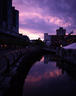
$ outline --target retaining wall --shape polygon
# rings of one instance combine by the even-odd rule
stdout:
[[[5,90],[9,87],[10,83],[10,82],[15,74],[17,73],[18,69],[19,68],[23,58],[25,57],[26,62],[27,60],[31,60],[29,59],[33,57],[31,56],[34,56],[34,54],[38,54],[43,51],[38,48],[27,48],[25,49],[21,49],[10,52],[0,57],[0,87],[1,91],[0,92],[0,96],[4,96],[1,94],[4,94],[4,90]]]

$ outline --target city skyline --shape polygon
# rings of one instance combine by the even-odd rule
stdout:
[[[20,27],[19,29],[20,33],[25,34],[23,35],[27,35],[31,38],[29,39],[37,39],[39,36],[42,40],[43,39],[44,33],[55,34],[56,34],[56,29],[58,29],[60,27],[64,27],[69,34],[72,30],[74,30],[74,34],[76,34],[75,17],[76,16],[75,9],[76,8],[75,3],[76,1],[74,0],[70,1],[70,0],[65,1],[67,0],[13,0],[13,4],[19,12],[20,18],[19,16],[20,20]]]

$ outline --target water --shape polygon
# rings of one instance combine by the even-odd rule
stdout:
[[[60,96],[76,96],[76,66],[75,65],[71,65],[64,62],[60,60],[54,56],[50,55],[46,55],[42,57],[40,61],[35,62],[31,68],[26,78],[25,79],[23,90],[23,96],[57,96],[55,95]],[[74,93],[75,95],[73,95]]]

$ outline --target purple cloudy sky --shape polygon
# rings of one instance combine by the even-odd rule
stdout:
[[[67,29],[67,33],[73,30],[74,30],[74,35],[76,31],[76,0],[13,0],[13,4],[16,8],[17,9],[19,10],[20,14],[19,13],[20,17],[19,16],[20,20],[20,33],[22,33],[29,36],[32,40],[33,39],[40,37],[42,40],[43,38],[43,33],[48,32],[50,34],[54,34],[56,33],[56,29],[60,27],[61,26]]]

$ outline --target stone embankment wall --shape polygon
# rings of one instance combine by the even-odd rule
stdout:
[[[15,74],[17,73],[18,69],[19,67],[20,69],[20,65],[21,63],[23,58],[25,58],[26,61],[31,59],[34,55],[35,53],[35,55],[40,53],[43,51],[38,48],[24,48],[26,49],[21,49],[10,52],[0,57],[0,89],[2,89],[0,93],[0,96],[4,96],[1,94],[4,94],[4,90],[5,90],[9,87],[10,83],[10,82]],[[3,89],[3,93],[2,91]]]

